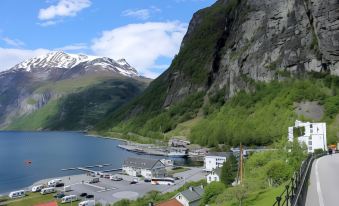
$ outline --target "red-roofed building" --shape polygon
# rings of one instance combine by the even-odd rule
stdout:
[[[157,204],[155,205],[158,206],[183,206],[180,202],[175,199],[170,199],[172,200],[168,200],[168,201]]]
[[[35,205],[33,206],[58,206],[57,202],[53,201],[53,202],[44,203]]]

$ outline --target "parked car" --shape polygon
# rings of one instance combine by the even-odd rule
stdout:
[[[64,183],[60,182],[62,183],[57,183],[55,187],[64,187]]]
[[[99,178],[94,178],[88,182],[91,184],[100,182],[99,181]]]
[[[48,181],[47,185],[50,187],[57,187],[55,186],[59,184],[63,182],[62,181],[61,179],[54,179],[49,181]]]
[[[123,178],[115,176],[111,176],[110,179],[110,180],[115,181],[122,181],[123,179]]]
[[[37,186],[33,186],[31,190],[33,192],[40,192],[41,190],[42,189],[46,186],[42,185],[35,185]]]
[[[86,200],[81,202],[77,205],[80,206],[95,206],[95,200]]]
[[[137,184],[139,182],[135,181],[131,181],[130,184]]]
[[[9,198],[13,199],[16,198],[24,197],[25,195],[25,191],[23,190],[18,190],[20,191],[15,191],[10,193],[9,196]]]
[[[95,198],[93,197],[95,196],[90,194],[85,197],[88,199],[90,199]]]
[[[67,195],[69,196],[65,196],[61,199],[61,203],[66,203],[73,202],[78,200],[78,197],[75,195]]]
[[[64,193],[59,193],[55,195],[52,197],[59,199],[63,198],[65,195]]]
[[[52,193],[56,192],[55,187],[48,187],[50,188],[45,188],[40,191],[41,194],[43,195]]]
[[[82,197],[86,197],[87,195],[87,193],[82,193],[78,196]]]
[[[146,179],[148,178],[144,179],[144,182],[151,182],[151,179]]]

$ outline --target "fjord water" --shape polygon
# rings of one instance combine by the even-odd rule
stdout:
[[[79,171],[62,171],[60,169],[101,164],[111,164],[113,165],[102,169],[120,168],[124,160],[130,156],[138,156],[136,154],[123,150],[116,146],[122,142],[116,140],[106,139],[87,136],[83,133],[69,132],[0,132],[0,194],[27,187],[39,180],[46,178],[64,176],[82,173]],[[27,161],[33,162],[29,165]],[[150,158],[159,158],[154,156]]]

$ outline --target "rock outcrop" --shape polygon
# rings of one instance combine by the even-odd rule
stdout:
[[[213,50],[194,48],[189,50],[197,49],[200,53],[209,52],[208,56],[205,60],[205,64],[201,66],[199,73],[206,73],[205,77],[198,82],[192,78],[192,73],[185,72],[185,63],[180,64],[174,61],[170,69],[160,78],[168,83],[168,88],[163,106],[168,106],[191,93],[201,90],[212,92],[226,87],[225,99],[229,98],[240,90],[251,90],[251,81],[259,81],[268,82],[274,80],[281,80],[293,76],[301,76],[310,71],[329,73],[335,75],[339,75],[339,4],[338,0],[231,0],[219,0],[209,8],[197,12],[192,19],[187,33],[182,44],[181,50],[178,56],[184,55],[186,48],[199,31],[201,36],[217,35],[213,43]],[[215,17],[214,21],[220,21],[219,28],[223,32],[207,31],[202,33],[201,28],[206,19]],[[194,66],[193,71],[200,69]]]

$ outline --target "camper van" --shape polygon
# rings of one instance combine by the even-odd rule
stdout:
[[[20,190],[18,191],[14,191],[9,194],[9,198],[13,199],[16,198],[24,197],[25,195],[25,191],[24,190]]]
[[[78,204],[78,206],[95,206],[95,200],[85,200],[87,201],[83,201]]]
[[[41,194],[43,195],[52,193],[56,192],[56,191],[55,187],[47,187],[49,188],[45,188],[40,191]]]
[[[61,199],[61,203],[66,203],[73,202],[78,200],[78,197],[75,195],[67,195],[69,196],[65,196]]]
[[[50,187],[56,187],[58,183],[59,184],[63,182],[62,181],[61,179],[55,179],[48,181],[48,184],[46,184]]]
[[[35,185],[37,186],[33,186],[31,190],[33,192],[40,192],[44,187],[44,185]]]
[[[68,192],[72,190],[70,185],[66,186],[64,186],[63,191],[64,192]]]

